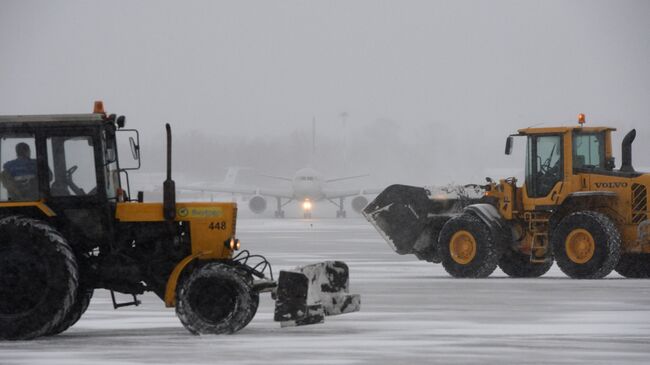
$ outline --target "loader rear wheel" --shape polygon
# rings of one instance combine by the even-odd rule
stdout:
[[[470,214],[463,214],[450,220],[444,225],[440,234],[439,245],[443,266],[450,275],[461,278],[482,278],[487,277],[496,269],[498,261],[498,255],[495,243],[488,227],[478,218]]]
[[[646,253],[640,254],[623,254],[615,270],[621,275],[628,278],[650,278],[650,254]]]
[[[27,340],[46,334],[58,325],[68,315],[77,293],[78,279],[78,270],[74,255],[67,241],[50,226],[41,221],[20,216],[10,216],[0,220],[0,339],[17,340]]]
[[[612,220],[602,213],[590,211],[579,211],[566,217],[560,221],[552,235],[551,242],[556,261],[561,270],[570,277],[581,279],[598,279],[607,276],[618,264],[621,254],[621,240],[619,231]]]
[[[217,262],[211,262],[197,268],[187,277],[179,287],[176,306],[176,313],[183,325],[193,334],[227,334],[234,333],[245,327],[255,315],[259,298],[253,291],[245,276],[235,269],[225,264]]]
[[[526,255],[509,248],[508,247],[499,259],[499,266],[504,273],[511,277],[520,278],[533,278],[542,276],[551,268],[554,260],[550,259],[543,263],[535,263],[530,261],[530,255]]]

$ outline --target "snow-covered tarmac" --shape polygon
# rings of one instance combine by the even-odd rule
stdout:
[[[84,317],[73,328],[59,336],[26,342],[0,342],[0,364],[357,364],[444,364],[469,363],[492,364],[571,363],[610,364],[629,363],[648,364],[650,360],[650,280],[628,280],[613,274],[603,280],[580,281],[568,279],[555,267],[541,279],[510,279],[498,270],[489,279],[463,280],[449,278],[441,266],[418,261],[412,256],[400,256],[392,252],[371,226],[361,219],[335,220],[289,220],[245,219],[238,222],[238,233],[244,248],[266,256],[273,264],[274,271],[303,264],[332,259],[347,261],[351,271],[351,292],[362,294],[362,312],[327,318],[324,324],[282,329],[272,319],[273,303],[267,295],[263,297],[258,314],[248,327],[233,336],[192,336],[181,325],[172,309],[166,309],[161,301],[151,293],[142,297],[143,305],[113,310],[107,291],[97,291]]]

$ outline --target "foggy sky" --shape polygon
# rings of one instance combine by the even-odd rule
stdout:
[[[372,173],[378,183],[399,182],[422,183],[475,179],[486,169],[521,168],[524,159],[503,157],[504,136],[520,128],[542,123],[573,124],[578,113],[586,113],[588,124],[609,124],[619,128],[614,147],[620,163],[620,139],[633,126],[639,131],[634,148],[635,166],[650,166],[650,3],[646,1],[303,1],[0,1],[0,114],[89,113],[93,100],[103,99],[109,112],[127,115],[127,126],[140,129],[149,152],[144,168],[162,171],[163,122],[171,122],[177,139],[176,166],[205,175],[206,164],[218,168],[264,160],[264,167],[285,173],[301,167],[309,150],[312,118],[317,118],[319,160],[313,162],[327,174]],[[342,169],[343,144],[342,112],[347,112],[348,169]],[[249,146],[245,152],[231,153],[238,146]]]

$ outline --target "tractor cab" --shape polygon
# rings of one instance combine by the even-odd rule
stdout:
[[[97,103],[93,113],[68,115],[0,116],[0,204],[3,208],[3,214],[21,214],[36,218],[46,218],[76,241],[91,244],[105,243],[109,238],[117,202],[126,199],[120,181],[120,167],[117,150],[117,130],[124,126],[124,117],[108,116],[104,113],[102,103]],[[133,140],[134,157],[139,161],[137,131],[128,131],[135,134]],[[137,166],[140,162],[130,164]]]

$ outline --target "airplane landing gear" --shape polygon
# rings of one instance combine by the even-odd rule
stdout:
[[[277,208],[275,212],[274,213],[274,217],[277,218],[285,218],[285,211],[281,209],[286,205],[292,201],[292,199],[289,199],[287,202],[283,203],[282,202],[282,198],[280,197],[276,197],[277,204]]]
[[[331,203],[335,205],[338,209],[336,213],[336,218],[346,218],[346,212],[344,209],[344,199],[342,196],[340,199],[339,197],[339,202],[338,204],[330,199],[328,199]]]

